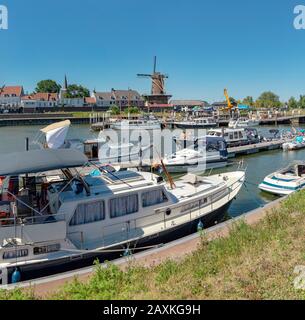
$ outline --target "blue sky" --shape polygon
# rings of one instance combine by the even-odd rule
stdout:
[[[23,84],[27,91],[33,90],[37,81],[41,79],[50,78],[62,83],[65,72],[70,83],[80,83],[91,89],[95,88],[100,91],[109,90],[113,87],[119,89],[130,87],[143,92],[150,92],[150,80],[136,78],[136,73],[152,72],[153,55],[158,55],[158,69],[168,74],[167,91],[177,98],[202,99],[213,101],[223,99],[223,89],[227,87],[230,95],[240,99],[250,94],[256,98],[262,91],[271,90],[279,94],[282,100],[305,93],[305,30],[298,30],[293,29],[294,5],[305,4],[305,0],[230,0],[96,0],[0,0],[9,10],[9,31],[0,30],[0,83],[9,85]]]

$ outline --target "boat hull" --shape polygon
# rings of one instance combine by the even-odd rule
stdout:
[[[103,252],[85,253],[75,257],[68,257],[57,260],[45,261],[39,263],[29,264],[20,267],[21,277],[21,281],[27,281],[74,270],[85,267],[92,266],[94,261],[98,259],[101,263],[121,257],[124,249],[126,246],[119,245],[111,247],[111,250],[123,250],[119,252]],[[197,227],[200,220],[203,223],[204,227],[209,227],[221,222],[224,218],[233,199],[223,206],[213,211],[206,215],[186,223],[170,229],[129,243],[129,248],[140,248],[163,244],[197,232]],[[8,270],[8,278],[10,283],[15,268],[11,266]]]
[[[285,196],[290,194],[296,191],[297,190],[290,190],[277,187],[267,185],[263,183],[259,185],[259,189],[265,192],[267,192],[276,195],[281,196]]]
[[[186,124],[176,123],[175,124],[176,128],[183,129],[209,129],[217,127],[217,125],[216,123],[212,124],[197,124],[199,125],[190,124],[184,123]]]
[[[210,162],[199,164],[172,164],[174,165],[167,164],[166,167],[168,172],[175,173],[181,173],[190,171],[193,172],[202,172],[202,170],[201,166],[205,165],[205,169],[207,170],[221,168],[225,167],[229,164],[227,160],[220,160],[218,161]]]

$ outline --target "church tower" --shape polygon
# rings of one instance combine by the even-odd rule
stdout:
[[[66,74],[64,79],[64,83],[63,87],[60,90],[59,95],[59,99],[62,103],[63,100],[66,96],[68,85],[67,77]]]

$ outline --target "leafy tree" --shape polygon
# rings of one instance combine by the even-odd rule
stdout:
[[[58,83],[53,80],[47,79],[48,80],[43,80],[38,82],[35,91],[38,93],[59,93],[61,87]]]
[[[110,108],[111,115],[119,115],[120,114],[120,110],[118,106],[115,105]]]
[[[242,103],[245,105],[247,105],[253,107],[255,105],[254,100],[252,96],[247,96],[247,97],[243,99]]]
[[[125,108],[125,113],[128,114],[128,113],[133,114],[138,114],[139,113],[139,109],[136,107],[130,107],[126,109]]]
[[[258,108],[277,108],[281,106],[281,103],[278,95],[277,95],[272,92],[268,91],[269,92],[263,92],[256,102]]]
[[[90,95],[90,90],[80,85],[73,84],[68,86],[67,91],[65,97],[68,98],[80,98],[89,97]]]
[[[291,110],[292,109],[298,108],[298,104],[297,100],[293,97],[291,97],[288,102],[288,106]]]
[[[305,108],[305,95],[301,95],[298,103],[298,107],[301,108]]]

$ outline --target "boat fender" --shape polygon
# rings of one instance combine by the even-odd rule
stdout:
[[[197,229],[198,232],[203,231],[204,227],[203,223],[201,220],[198,222]]]
[[[171,215],[171,209],[169,207],[166,211],[166,215],[168,216]]]
[[[19,283],[21,280],[21,273],[18,268],[15,268],[15,269],[12,275],[12,279],[11,279],[13,284]]]

